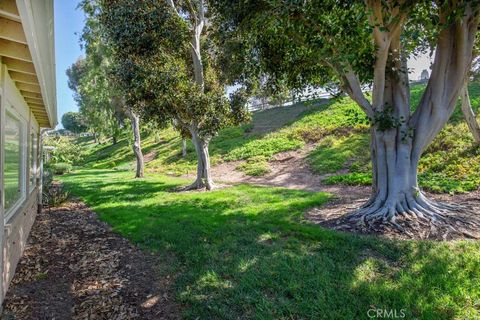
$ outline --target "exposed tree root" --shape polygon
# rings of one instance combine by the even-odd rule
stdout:
[[[201,190],[205,189],[205,185],[202,180],[196,180],[195,182],[187,186],[181,187],[176,190],[181,191],[188,191],[197,190]]]
[[[386,224],[414,238],[414,233],[419,233],[423,230],[428,230],[427,234],[423,235],[422,238],[429,238],[430,233],[435,233],[442,232],[442,238],[447,239],[450,233],[460,234],[465,237],[477,239],[479,237],[464,229],[476,229],[480,228],[480,222],[475,220],[467,220],[455,214],[460,211],[467,212],[473,210],[465,206],[432,201],[426,198],[422,193],[415,197],[406,197],[401,201],[393,203],[371,200],[363,207],[347,216],[346,220],[350,222],[354,222],[358,227],[366,229],[378,227],[379,224]]]
[[[201,179],[197,179],[195,182],[187,186],[181,187],[176,190],[179,191],[191,191],[198,190],[196,191],[203,190],[210,190],[208,191],[215,189],[216,185],[212,183],[214,182],[205,182]]]
[[[405,195],[401,201],[389,202],[391,201],[383,201],[373,198],[369,200],[366,204],[357,210],[343,217],[341,223],[337,222],[335,229],[344,229],[349,230],[354,229],[358,229],[364,233],[375,233],[384,229],[394,229],[397,233],[406,235],[409,238],[418,238],[425,239],[434,238],[446,240],[450,238],[459,238],[480,239],[480,237],[477,233],[480,228],[480,219],[477,218],[472,208],[465,206],[432,201],[425,197],[421,192],[415,197]]]

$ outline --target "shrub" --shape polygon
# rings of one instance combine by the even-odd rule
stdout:
[[[52,164],[53,173],[57,175],[62,175],[71,171],[72,167],[72,165],[68,163],[54,163],[56,164]]]
[[[53,206],[53,207],[58,206],[65,202],[69,196],[69,192],[65,190],[63,184],[53,182],[53,169],[46,168],[48,169],[44,169],[42,181],[42,200],[44,205]]]
[[[51,153],[52,154],[51,161],[53,164],[58,163],[63,163],[76,164],[80,163],[83,159],[86,151],[71,138],[67,137],[49,137],[45,139],[45,145],[50,146],[54,148]]]

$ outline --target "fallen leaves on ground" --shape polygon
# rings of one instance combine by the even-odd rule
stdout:
[[[107,225],[99,221],[93,212],[81,202],[73,201],[60,208],[45,209],[39,214],[30,234],[27,247],[19,263],[5,300],[3,319],[179,319],[179,306],[172,301],[170,288],[172,280],[171,276],[159,277],[158,268],[164,263],[157,256],[145,252],[134,246],[125,239],[112,232]]]

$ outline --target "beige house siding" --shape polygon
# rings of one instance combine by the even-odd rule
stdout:
[[[3,291],[2,302],[10,283],[15,273],[18,262],[22,255],[27,242],[29,233],[33,224],[34,223],[38,208],[38,188],[28,196],[27,200],[14,216],[12,216],[10,220],[6,222],[3,237],[3,259],[4,263],[3,270]]]
[[[14,110],[17,116],[23,120],[27,134],[24,138],[26,143],[25,148],[26,152],[25,167],[26,172],[23,177],[25,188],[25,199],[17,209],[10,213],[8,218],[2,207],[0,208],[1,216],[0,221],[4,221],[4,228],[0,228],[1,247],[3,247],[3,253],[0,257],[0,262],[3,267],[2,282],[0,285],[0,304],[2,303],[10,283],[14,275],[18,262],[22,255],[27,243],[29,233],[34,222],[39,207],[40,189],[41,180],[39,175],[40,171],[39,167],[41,162],[40,142],[40,128],[34,116],[26,102],[10,76],[6,65],[0,63],[0,92],[1,96],[0,105],[0,121],[3,129],[6,110]],[[28,139],[30,133],[35,133],[37,136],[37,171],[33,188],[30,185],[30,176],[28,171],[30,160],[30,139]],[[0,167],[3,174],[3,154],[0,158]],[[4,142],[2,137],[2,142],[0,145],[3,151]]]
[[[0,222],[4,223],[0,230],[0,248],[4,249],[0,257],[0,269],[3,269],[0,286],[0,304],[2,303],[24,250],[41,201],[41,132],[41,128],[54,128],[57,123],[55,80],[54,34],[53,0],[0,0],[0,196]],[[17,133],[19,146],[19,182],[18,187],[20,198],[6,209],[5,204],[5,132],[7,115],[18,123]],[[32,149],[31,151],[32,134],[36,135],[36,168],[31,166]],[[9,165],[13,164],[10,158]]]

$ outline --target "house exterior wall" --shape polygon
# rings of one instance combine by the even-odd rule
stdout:
[[[9,285],[14,275],[17,264],[26,246],[29,233],[35,219],[38,210],[41,191],[40,167],[41,161],[40,128],[30,109],[9,75],[5,65],[0,64],[0,160],[1,181],[0,188],[1,193],[0,222],[3,222],[3,228],[0,228],[0,247],[2,251],[0,258],[0,265],[3,270],[0,287],[0,304],[2,303]],[[7,112],[19,119],[23,129],[23,135],[21,140],[22,158],[21,174],[23,198],[17,204],[8,210],[5,209],[5,192],[4,188],[5,162],[5,120]],[[32,172],[30,164],[32,155],[31,148],[34,140],[30,139],[31,134],[36,135],[36,169]]]
[[[10,283],[15,273],[16,268],[26,246],[30,230],[35,220],[38,208],[38,190],[36,190],[30,194],[25,202],[17,212],[5,224],[3,238],[3,259],[4,263],[3,268],[3,291],[2,302]]]

